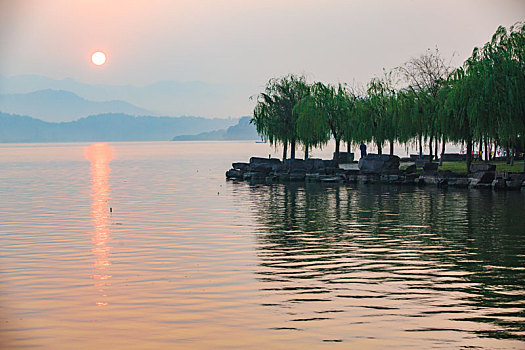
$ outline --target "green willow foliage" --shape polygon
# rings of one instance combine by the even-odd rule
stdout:
[[[442,123],[452,140],[467,143],[468,165],[471,161],[470,156],[473,141],[478,140],[487,144],[493,143],[509,149],[514,149],[518,146],[523,146],[525,139],[525,30],[523,22],[512,27],[508,30],[503,27],[498,28],[491,41],[487,43],[481,48],[475,48],[472,55],[460,68],[456,69],[450,77],[447,85],[442,92],[445,101],[444,110],[441,115],[446,122]]]
[[[350,123],[352,110],[354,109],[353,100],[345,88],[341,85],[336,87],[318,82],[312,85],[310,91],[310,95],[302,101],[297,104],[294,110],[299,116],[299,122],[304,122],[304,125],[298,124],[297,129],[302,138],[301,139],[307,150],[309,146],[324,145],[328,140],[330,135],[334,138],[336,145],[334,158],[338,163],[340,143],[344,136],[346,131],[350,131],[351,127]]]
[[[437,151],[437,141],[441,140],[443,148],[446,141],[461,142],[467,145],[467,166],[471,161],[471,153],[475,144],[486,149],[497,146],[512,150],[524,146],[525,136],[525,27],[523,23],[519,23],[508,29],[499,27],[491,40],[482,47],[474,49],[471,57],[460,67],[450,72],[437,50],[429,50],[419,58],[412,59],[381,78],[373,78],[367,85],[366,92],[360,95],[350,92],[345,85],[335,86],[318,82],[309,84],[303,76],[290,75],[269,81],[264,92],[258,96],[252,120],[260,134],[274,144],[283,144],[285,159],[288,145],[291,149],[291,157],[295,158],[295,149],[298,144],[303,145],[307,158],[308,149],[325,145],[331,137],[336,141],[335,157],[337,161],[341,141],[351,144],[374,141],[380,154],[385,143],[390,142],[392,153],[395,140],[402,143],[418,142],[422,155],[424,142],[428,141],[431,156],[433,140]],[[404,88],[394,88],[393,78],[395,73],[401,76],[407,84]]]
[[[286,159],[287,147],[289,143],[291,147],[291,158],[295,158],[295,149],[296,143],[302,141],[298,138],[297,131],[297,115],[293,110],[296,104],[304,98],[309,96],[310,88],[304,77],[290,75],[279,79],[271,79],[266,86],[265,91],[258,96],[253,117],[251,122],[255,125],[258,132],[261,136],[269,141],[272,145],[280,143],[284,146],[283,159]]]

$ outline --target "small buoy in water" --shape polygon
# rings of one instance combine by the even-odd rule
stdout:
[[[110,206],[110,214],[112,212],[112,208]]]

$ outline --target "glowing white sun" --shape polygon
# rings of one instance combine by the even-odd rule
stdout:
[[[106,55],[102,52],[98,51],[94,53],[93,54],[91,58],[92,62],[92,63],[98,66],[99,66],[103,65],[106,61]]]

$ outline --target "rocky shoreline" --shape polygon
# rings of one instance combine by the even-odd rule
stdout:
[[[360,160],[356,167],[337,166],[335,160],[327,160],[311,158],[305,160],[299,159],[288,159],[283,162],[275,158],[267,158],[251,157],[248,163],[240,162],[232,163],[232,168],[226,172],[226,179],[267,183],[306,182],[335,183],[382,183],[400,185],[415,185],[419,186],[432,185],[440,187],[477,188],[485,188],[499,190],[519,190],[525,187],[525,172],[498,172],[495,165],[487,164],[472,164],[469,174],[461,174],[448,171],[439,171],[437,163],[429,163],[419,164],[420,168],[415,163],[404,169],[400,169],[400,157],[389,155],[369,154]]]

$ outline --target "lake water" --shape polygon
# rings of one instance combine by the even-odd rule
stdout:
[[[267,145],[250,142],[148,142],[97,144],[0,144],[0,348],[91,349],[222,348],[262,349],[349,348],[525,348],[525,193],[380,186],[255,185],[225,181],[224,173],[233,161],[246,161],[250,155],[266,156],[274,151]]]

